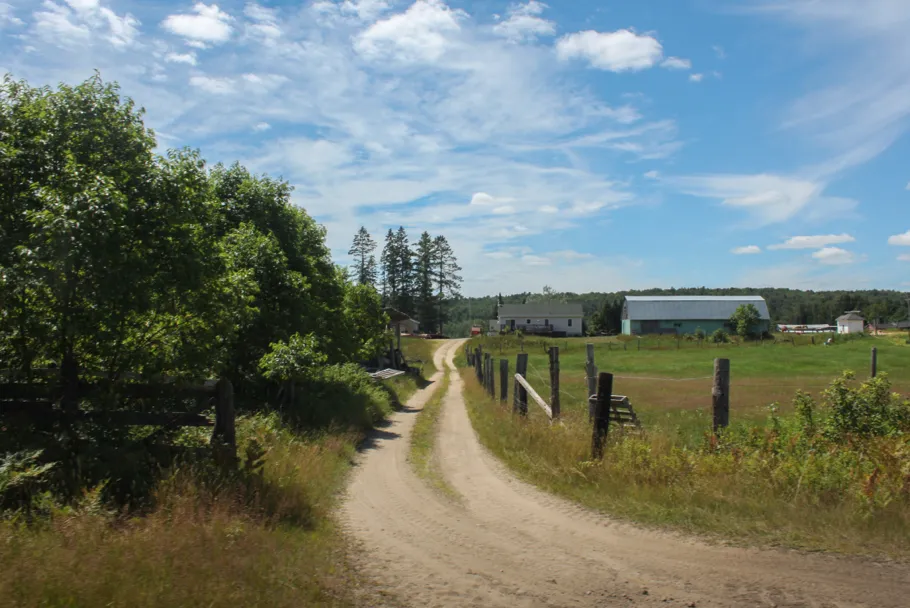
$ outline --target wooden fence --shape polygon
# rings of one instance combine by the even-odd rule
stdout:
[[[58,370],[33,370],[32,376],[51,380],[46,382],[19,381],[8,372],[0,372],[0,421],[14,429],[16,424],[32,424],[40,426],[92,424],[112,427],[153,426],[168,429],[179,427],[213,427],[211,444],[215,449],[215,457],[227,463],[236,461],[236,444],[234,394],[230,381],[224,378],[197,383],[184,383],[163,381],[150,383],[113,381],[106,378],[104,374],[80,373],[82,378],[96,378],[91,382],[82,379],[67,383],[60,381]],[[143,411],[136,403],[168,400],[178,403],[193,402],[195,411]],[[116,409],[81,409],[80,404],[86,400],[105,401],[126,403]],[[199,412],[214,405],[214,420]],[[137,377],[129,373],[127,379]]]

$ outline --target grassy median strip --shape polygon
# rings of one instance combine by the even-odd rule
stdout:
[[[440,386],[418,415],[411,437],[410,459],[418,476],[426,480],[433,487],[447,496],[453,498],[458,498],[459,494],[448,484],[443,475],[435,454],[435,444],[440,422],[443,403],[449,388],[449,374],[445,373]]]

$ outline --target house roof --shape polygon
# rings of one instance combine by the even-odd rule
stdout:
[[[865,321],[864,317],[854,312],[849,312],[837,318],[837,322],[846,321]]]
[[[573,304],[538,302],[540,303],[520,304],[502,304],[499,308],[498,313],[500,318],[538,318],[583,317],[583,309],[581,304],[571,303]]]
[[[383,310],[388,316],[391,324],[399,323],[406,321],[412,321],[413,319],[406,314],[391,307],[387,307]]]
[[[631,320],[728,320],[740,305],[751,304],[755,306],[762,320],[770,320],[770,314],[764,298],[757,296],[626,296],[625,313],[624,318]]]

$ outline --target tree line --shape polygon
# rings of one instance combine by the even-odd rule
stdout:
[[[467,335],[471,325],[495,318],[497,305],[505,303],[516,304],[547,300],[579,303],[583,305],[585,330],[589,332],[620,333],[624,297],[629,295],[761,295],[768,304],[772,327],[778,324],[833,324],[837,317],[850,310],[861,310],[868,321],[893,322],[909,320],[907,294],[890,290],[847,290],[815,291],[779,288],[681,288],[579,293],[568,292],[558,293],[547,287],[540,293],[525,292],[516,294],[468,298],[462,298],[451,307],[452,335]]]
[[[459,274],[461,270],[453,250],[445,237],[441,235],[433,237],[425,230],[412,246],[405,228],[401,226],[396,230],[388,229],[378,264],[374,253],[378,246],[365,227],[361,227],[355,236],[349,253],[354,259],[350,272],[359,285],[371,286],[377,289],[385,306],[393,308],[419,320],[421,332],[442,334],[450,315],[450,304],[459,298],[462,278]]]

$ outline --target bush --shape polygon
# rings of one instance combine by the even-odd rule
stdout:
[[[714,343],[729,343],[730,339],[729,333],[720,327],[711,334],[711,341]]]
[[[694,333],[695,340],[702,341],[705,339],[706,335],[705,331],[701,328],[697,327]]]
[[[299,388],[292,410],[285,412],[296,425],[319,428],[332,427],[346,427],[366,428],[372,426],[393,410],[394,396],[384,385],[378,383],[359,365],[349,363],[327,366],[313,370],[306,380]]]

